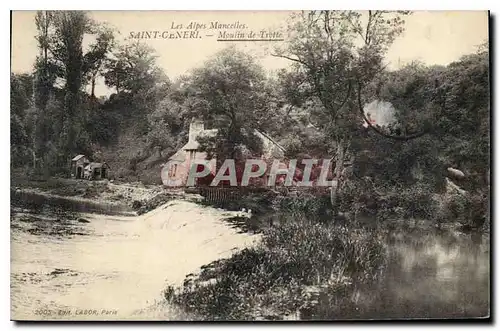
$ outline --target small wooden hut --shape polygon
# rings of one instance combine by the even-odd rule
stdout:
[[[90,163],[90,162],[89,158],[84,155],[76,155],[71,161],[71,177],[73,178],[80,179],[84,177],[84,170]]]
[[[103,179],[107,178],[109,166],[105,162],[101,163],[95,162],[90,162],[84,169],[84,178],[91,180],[96,180]]]

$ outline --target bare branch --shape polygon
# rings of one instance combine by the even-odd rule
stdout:
[[[361,37],[364,41],[365,37],[362,32],[362,31],[359,26],[357,26],[352,22],[351,18],[347,16],[347,21],[353,28],[355,33],[356,33],[361,36]]]
[[[310,68],[310,67],[306,62],[299,59],[290,57],[285,55],[277,54],[271,54],[271,56],[276,57],[278,57],[290,60],[291,61],[296,62],[302,64],[307,67]]]
[[[327,51],[328,60],[329,62],[332,58],[333,54],[333,43],[334,45],[333,36],[330,26],[330,12],[328,11],[324,11],[324,29],[330,43],[330,46],[328,52]]]
[[[358,90],[357,97],[358,107],[363,117],[363,118],[370,128],[380,135],[386,138],[402,141],[406,141],[418,138],[430,132],[429,131],[424,129],[424,130],[418,133],[406,136],[399,136],[388,134],[384,132],[377,127],[373,125],[369,119],[367,117],[364,111],[361,100],[361,85],[358,81]]]
[[[370,31],[372,20],[374,17],[374,16],[371,10],[369,10],[369,14],[365,37],[364,36],[365,45],[369,45],[369,41]]]
[[[348,82],[348,89],[346,93],[346,95],[344,99],[341,103],[339,107],[333,112],[334,116],[334,120],[335,120],[340,110],[342,109],[349,99],[351,95],[352,86],[352,82],[350,79]]]

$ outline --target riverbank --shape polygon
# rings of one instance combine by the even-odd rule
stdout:
[[[216,261],[200,273],[187,278],[182,287],[169,287],[165,292],[166,300],[184,311],[201,316],[201,320],[332,320],[398,318],[464,318],[489,316],[489,264],[490,244],[488,223],[476,228],[465,225],[474,223],[467,219],[466,213],[456,216],[451,208],[459,198],[452,193],[430,196],[423,199],[410,193],[415,189],[410,187],[407,191],[376,197],[376,214],[356,213],[348,218],[334,218],[328,213],[329,201],[326,197],[303,194],[296,196],[281,196],[272,200],[274,212],[256,215],[252,218],[235,218],[230,221],[243,232],[262,233],[262,242],[252,248],[241,251],[230,258]]]
[[[53,195],[86,199],[92,199],[98,201],[105,200],[115,202],[120,202],[131,205],[133,201],[148,200],[164,191],[161,185],[145,185],[141,183],[125,183],[106,180],[93,181],[64,178],[51,177],[44,179],[30,179],[23,177],[11,176],[11,188],[15,190],[22,190]]]
[[[229,258],[216,261],[198,275],[188,277],[182,287],[169,287],[165,293],[167,301],[189,313],[193,313],[205,320],[334,320],[367,319],[485,318],[489,316],[489,235],[475,232],[467,234],[451,229],[432,229],[424,223],[417,222],[395,228],[344,226],[328,222],[316,222],[309,218],[290,215],[287,221],[263,231],[261,242],[254,247],[242,251]]]
[[[165,191],[160,187],[104,182],[58,180],[16,189],[50,193],[79,192],[66,199],[112,202],[113,198],[133,209],[141,216],[108,218],[96,213],[85,218],[87,225],[74,218],[68,223],[79,226],[77,231],[65,231],[64,216],[45,222],[24,218],[24,224],[42,224],[31,231],[16,230],[38,236],[89,238],[101,235],[100,251],[112,250],[103,254],[103,260],[129,276],[133,284],[111,274],[108,296],[119,286],[128,286],[127,297],[154,298],[140,304],[133,299],[135,310],[131,311],[126,297],[119,296],[103,308],[120,307],[123,315],[112,319],[251,320],[385,318],[482,317],[489,315],[489,233],[476,230],[465,233],[457,230],[463,226],[456,220],[442,222],[436,217],[425,219],[396,217],[386,212],[378,217],[358,218],[351,220],[334,220],[328,215],[329,199],[310,195],[290,196],[266,199],[262,196],[241,198],[232,208],[238,211],[242,206],[257,211],[252,218],[242,217],[241,212],[231,212],[186,201],[186,194]],[[57,267],[47,271],[44,275],[78,275],[78,269],[56,263]],[[404,208],[396,204],[393,209],[416,215],[419,210],[411,206]],[[81,300],[91,302],[101,295],[99,284],[92,296]],[[103,222],[115,229],[100,228],[92,231],[85,231]],[[23,282],[30,279],[30,273],[23,273]],[[424,203],[422,210],[433,216]],[[83,198],[90,192],[95,192],[92,198]],[[127,252],[117,254],[116,248]],[[458,290],[468,286],[470,290]]]
[[[187,195],[181,190],[166,190],[162,185],[145,185],[139,182],[133,183],[125,183],[105,180],[93,181],[51,177],[44,179],[30,179],[14,175],[11,179],[11,203],[16,204],[28,202],[30,208],[37,208],[45,206],[57,207],[58,203],[64,210],[79,211],[82,207],[85,211],[111,214],[118,212],[124,213],[143,214],[173,199],[193,199],[192,195]]]

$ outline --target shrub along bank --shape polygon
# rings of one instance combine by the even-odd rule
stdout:
[[[286,222],[265,230],[262,243],[253,248],[244,250],[228,259],[218,261],[207,267],[195,279],[187,279],[183,287],[179,289],[169,287],[165,292],[166,299],[171,303],[199,316],[203,319],[216,320],[281,319],[320,310],[317,306],[326,300],[337,305],[342,297],[343,304],[348,304],[349,297],[345,297],[345,290],[353,283],[365,284],[375,280],[380,276],[385,264],[385,248],[378,236],[362,230],[352,230],[330,223],[312,221],[303,215],[296,215]]]
[[[345,218],[334,220],[331,214],[329,196],[324,194],[316,195],[312,192],[302,192],[286,195],[250,196],[238,200],[238,206],[230,206],[237,210],[251,205],[262,213],[273,211],[279,214],[281,221],[271,226],[262,228],[262,240],[256,247],[242,251],[228,259],[217,261],[203,268],[200,274],[186,279],[183,288],[166,288],[165,295],[167,301],[203,319],[218,320],[239,320],[300,318],[329,319],[336,316],[345,316],[345,310],[356,314],[355,289],[367,286],[383,277],[387,261],[387,234],[394,226],[404,228],[410,220],[425,220],[432,228],[445,222],[455,222],[461,219],[456,210],[469,206],[472,198],[463,197],[464,202],[457,207],[456,198],[444,199],[448,196],[432,194],[432,188],[422,184],[404,187],[392,187],[382,190],[361,182],[354,182],[352,186],[344,189],[340,199]]]

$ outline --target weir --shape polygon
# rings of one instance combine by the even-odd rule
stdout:
[[[36,233],[29,230],[35,225],[25,221],[24,213],[16,212],[12,214],[12,261],[11,272],[13,318],[31,317],[34,309],[45,309],[48,314],[39,317],[45,320],[64,319],[103,320],[107,318],[133,320],[150,319],[173,319],[180,318],[163,301],[162,291],[169,285],[180,286],[187,275],[198,271],[200,267],[222,258],[227,258],[238,250],[251,246],[260,239],[258,235],[241,234],[227,225],[222,219],[235,215],[227,212],[181,200],[174,200],[140,216],[130,217],[115,215],[81,214],[89,223],[65,220],[58,220],[42,226],[55,226],[78,227],[84,235],[50,235],[50,231]],[[75,315],[75,309],[93,311],[116,311],[116,315]],[[57,310],[62,310],[66,314],[58,315]]]

